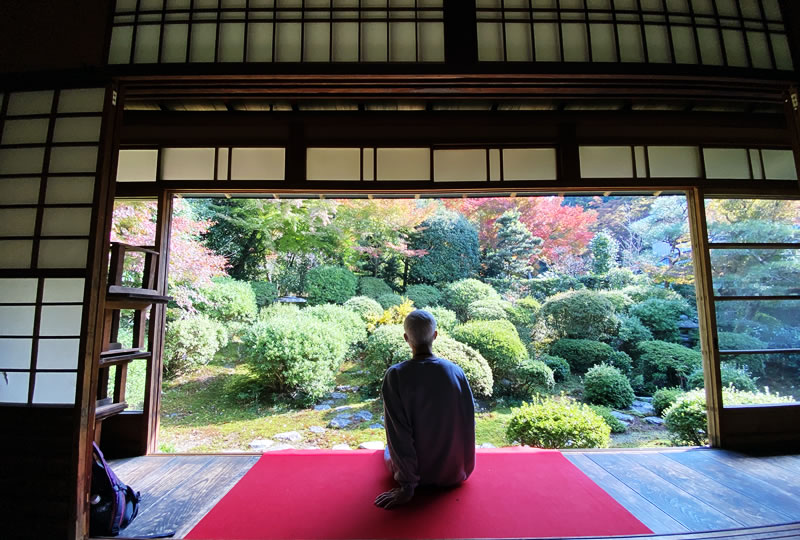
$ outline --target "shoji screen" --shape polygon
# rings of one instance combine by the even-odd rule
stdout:
[[[13,92],[2,95],[0,114],[0,294],[0,404],[75,406],[80,355],[86,337],[86,311],[85,304],[92,227],[103,111],[106,88]]]

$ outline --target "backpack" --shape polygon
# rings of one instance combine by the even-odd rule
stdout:
[[[119,479],[107,463],[97,444],[93,442],[93,457],[91,487],[90,526],[90,536],[115,536],[135,518],[138,512],[141,495]]]

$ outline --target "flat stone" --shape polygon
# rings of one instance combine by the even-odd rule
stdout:
[[[264,450],[263,451],[263,452],[267,452],[278,451],[283,450],[294,449],[294,446],[284,443],[278,443]]]
[[[496,446],[491,443],[487,442],[485,442],[478,446],[478,448],[496,448]]]
[[[666,422],[661,418],[656,416],[649,416],[644,419],[647,423],[655,425],[662,425]]]
[[[648,396],[637,396],[636,395],[635,400],[640,401],[644,401],[650,403],[652,402],[653,398]]]
[[[335,411],[343,411],[352,409],[353,407],[348,405],[345,405],[341,406],[334,408]]]
[[[652,404],[645,401],[635,400],[631,405],[630,409],[638,413],[649,416],[654,414],[655,412]]]
[[[333,399],[345,399],[347,398],[347,394],[342,392],[332,392],[329,396]]]
[[[354,385],[341,385],[336,387],[336,390],[340,392],[357,392],[360,388],[360,386]]]
[[[310,431],[317,434],[321,434],[326,432],[326,428],[319,426],[312,426],[308,428],[309,430]]]
[[[314,406],[314,410],[317,411],[321,411],[330,410],[332,406],[324,404],[321,404],[319,405]]]
[[[383,425],[379,423],[374,423],[376,424],[372,424],[368,427],[371,429],[384,429],[384,427]]]
[[[332,450],[351,450],[350,446],[347,444],[337,444],[332,447]]]
[[[352,419],[352,415],[346,415],[340,415],[333,418],[328,425],[328,427],[338,429],[344,428],[349,426],[353,423]]]
[[[256,451],[264,451],[274,445],[276,445],[274,441],[267,439],[256,439],[249,443],[250,448]]]
[[[274,435],[274,438],[282,441],[291,442],[298,442],[302,440],[302,435],[296,431],[287,432],[281,433]]]
[[[383,450],[385,446],[384,442],[380,441],[366,441],[368,442],[361,443],[358,448],[360,449],[379,450]]]
[[[354,420],[359,421],[368,421],[372,420],[373,416],[371,412],[367,411],[358,411],[360,412],[354,414],[353,416]]]
[[[611,411],[611,414],[616,418],[621,421],[625,422],[629,422],[629,423],[634,421],[634,416],[630,415],[616,411]]]

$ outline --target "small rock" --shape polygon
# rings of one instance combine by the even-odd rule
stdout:
[[[616,418],[621,421],[625,422],[629,422],[629,423],[634,421],[634,417],[631,415],[626,414],[616,411],[611,411],[611,414]]]
[[[291,445],[283,443],[278,443],[264,450],[262,451],[264,452],[268,452],[284,450],[293,449],[295,448]]]
[[[360,411],[352,416],[357,421],[371,421],[373,416],[371,412],[367,411]]]
[[[380,422],[384,423],[385,421],[384,415],[381,415],[380,418]]]
[[[326,405],[332,406],[335,404],[334,400],[325,400],[321,402],[321,404]]]
[[[486,443],[482,443],[478,448],[496,448],[496,446],[491,443],[485,442]]]
[[[649,416],[654,414],[654,409],[651,404],[645,401],[635,400],[631,405],[630,409],[638,413]]]
[[[344,406],[340,406],[333,409],[336,411],[343,411],[352,409],[352,406],[346,405],[342,405]]]
[[[329,405],[322,404],[314,406],[314,410],[317,411],[321,411],[330,410],[331,408]]]
[[[336,390],[340,392],[357,392],[360,388],[359,386],[353,385],[341,385],[336,387]]]
[[[310,431],[317,434],[321,434],[326,432],[326,428],[319,426],[312,426],[308,428],[309,430]]]
[[[332,447],[333,450],[349,450],[351,449],[349,445],[345,444],[337,444]]]
[[[264,451],[268,448],[272,447],[275,443],[274,441],[267,439],[256,439],[249,443],[250,448],[256,451]]]
[[[328,425],[328,427],[339,429],[347,427],[352,424],[352,415],[340,415],[333,418]]]
[[[302,435],[296,431],[287,432],[281,433],[274,435],[274,438],[282,441],[293,442],[298,442],[302,440]]]
[[[383,425],[379,423],[374,423],[376,424],[372,424],[368,427],[371,429],[384,429],[384,427]]]
[[[655,416],[649,416],[644,419],[647,423],[655,425],[660,425],[664,424],[664,420],[662,418]]]
[[[385,444],[381,441],[366,441],[368,442],[361,443],[358,448],[360,449],[379,450],[384,450]]]
[[[342,392],[332,392],[330,395],[331,398],[336,400],[337,399],[346,399],[348,395]]]

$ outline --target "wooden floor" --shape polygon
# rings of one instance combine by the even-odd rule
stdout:
[[[656,534],[669,536],[670,540],[708,538],[745,540],[775,538],[800,538],[800,455],[757,457],[728,451],[704,449],[666,449],[662,451],[653,450],[564,452],[565,456]],[[143,494],[139,515],[120,537],[131,537],[175,530],[175,538],[181,538],[218,502],[258,459],[258,455],[208,455],[182,456],[156,455],[112,462],[112,466],[122,480]]]

